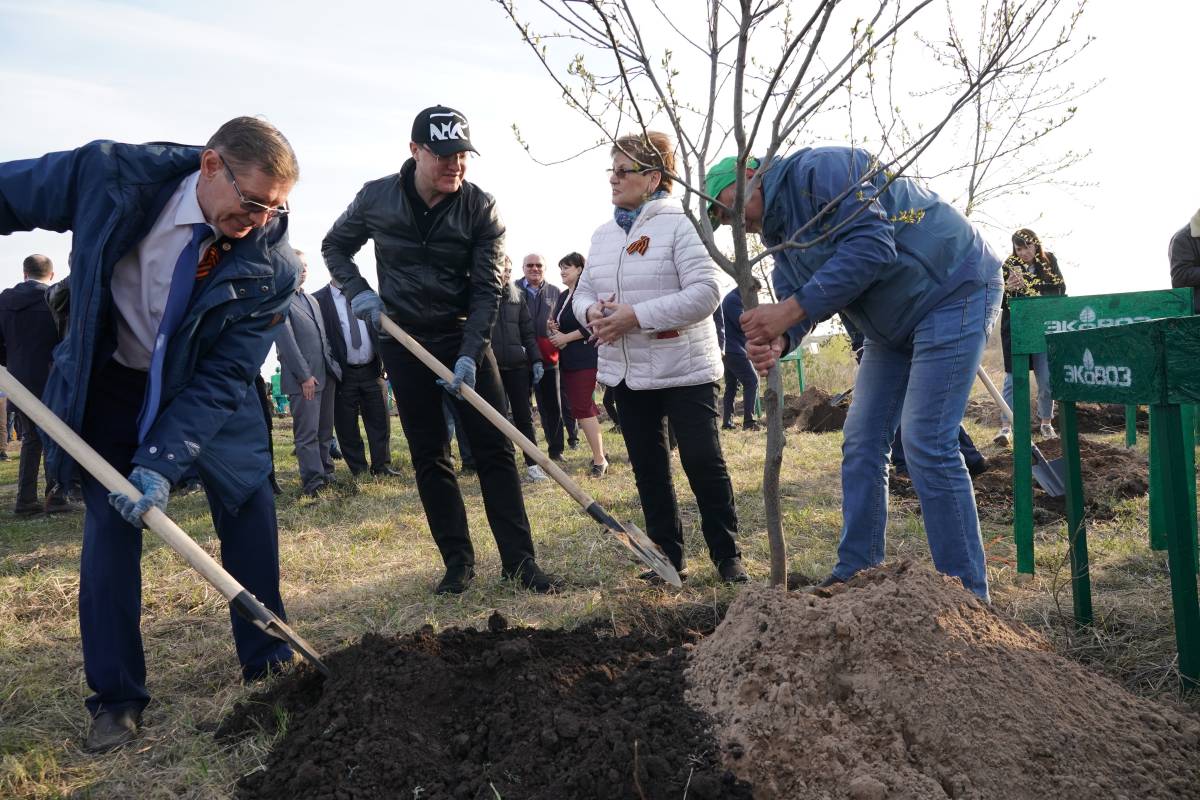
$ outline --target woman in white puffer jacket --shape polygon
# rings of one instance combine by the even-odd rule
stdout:
[[[637,484],[648,534],[684,574],[683,533],[672,477],[667,427],[669,421],[678,439],[680,460],[700,510],[702,532],[720,577],[727,582],[747,581],[736,542],[737,522],[733,491],[719,440],[716,381],[724,372],[712,316],[720,301],[717,269],[677,199],[669,198],[674,170],[673,146],[666,134],[651,132],[646,136],[621,137],[613,148],[610,175],[614,217],[594,232],[585,270],[574,293],[575,316],[587,319],[599,349],[598,380],[614,389],[622,431]]]

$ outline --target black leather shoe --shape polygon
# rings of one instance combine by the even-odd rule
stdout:
[[[730,422],[722,422],[721,429],[724,430],[736,430],[736,426]]]
[[[130,709],[114,711],[103,711],[94,717],[84,745],[85,751],[91,753],[106,753],[120,748],[132,742],[136,738],[141,716],[140,712]]]
[[[646,570],[638,574],[638,579],[642,580],[652,585],[667,585],[667,583],[656,571],[652,570]],[[688,571],[686,567],[676,569],[681,582],[686,582],[688,578]]]
[[[565,583],[561,577],[543,572],[534,560],[527,560],[514,572],[504,571],[501,576],[506,580],[519,581],[524,588],[540,594],[554,593],[562,589]]]
[[[269,481],[272,491],[275,496],[279,496],[283,494],[283,490],[279,484],[274,472],[272,471],[269,475]]]
[[[15,503],[13,510],[14,515],[19,516],[31,516],[43,514],[44,508],[42,503],[36,500],[20,501]]]
[[[742,429],[744,431],[758,431],[762,429],[759,423],[755,420],[751,420],[744,423]]]
[[[372,476],[379,477],[399,477],[403,474],[389,465],[385,465],[378,468],[373,468],[371,471]]]
[[[829,588],[835,585],[844,583],[846,582],[832,573],[818,583],[816,588],[820,588],[822,589]]]
[[[987,458],[981,458],[981,459],[968,465],[968,472],[973,477],[977,476],[987,471],[991,465]]]
[[[716,567],[722,581],[728,584],[737,583],[745,583],[749,581],[749,577],[742,564],[740,557],[729,557],[721,560],[717,562]]]
[[[465,592],[475,575],[473,567],[469,565],[458,565],[447,568],[445,575],[435,589],[435,594],[461,594]]]

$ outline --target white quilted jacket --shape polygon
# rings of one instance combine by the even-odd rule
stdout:
[[[712,316],[719,303],[718,270],[676,198],[665,198],[649,202],[636,220],[628,236],[612,219],[599,227],[593,235],[587,262],[573,299],[574,314],[583,321],[588,307],[615,294],[616,301],[633,305],[640,327],[624,335],[617,343],[599,347],[598,381],[612,387],[623,381],[634,390],[696,385],[718,380],[724,371]]]

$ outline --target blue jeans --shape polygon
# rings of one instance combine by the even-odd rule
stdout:
[[[941,573],[961,579],[966,588],[985,600],[989,598],[985,560],[972,483],[959,448],[958,431],[987,338],[998,311],[1001,288],[998,274],[993,282],[963,298],[950,301],[930,311],[915,328],[909,349],[893,349],[867,338],[844,431],[842,478],[844,519],[834,576],[843,580],[884,560],[888,503],[887,461],[896,429],[902,420],[907,467],[921,505],[925,528],[934,564]]]
[[[1046,353],[1030,354],[1030,362],[1036,378],[1037,388],[1037,407],[1038,415],[1041,420],[1049,420],[1053,418],[1054,407],[1051,392],[1048,357]],[[1006,373],[1003,382],[1003,396],[1009,407],[1013,408],[1013,373]]]

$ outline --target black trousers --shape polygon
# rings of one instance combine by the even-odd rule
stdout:
[[[449,437],[442,413],[444,389],[436,383],[436,376],[396,341],[380,340],[379,346],[395,396],[402,427],[408,441],[420,497],[434,539],[447,567],[475,564],[464,503],[450,458]],[[454,400],[472,451],[481,486],[486,514],[506,572],[515,572],[523,562],[534,559],[534,549],[512,445],[506,437],[465,401]],[[475,390],[494,408],[504,409],[504,394],[495,360],[490,348],[486,348],[477,367]],[[458,356],[460,338],[452,337],[423,343],[437,359],[451,369]]]
[[[602,401],[605,411],[613,425],[620,429],[620,420],[614,397],[614,391],[613,387],[605,386]]]
[[[713,562],[741,555],[736,542],[737,518],[733,491],[720,443],[716,402],[716,383],[647,390],[632,390],[623,382],[614,389],[622,429],[645,517],[647,535],[661,547],[677,568],[683,568],[683,532],[672,477],[667,428],[669,421],[677,436],[680,460],[700,510],[702,531]]]
[[[536,445],[536,434],[533,428],[530,383],[531,377],[529,368],[525,366],[513,368],[500,368],[500,374],[507,401],[509,415],[515,427]],[[530,466],[536,463],[531,457],[523,453],[526,466]]]
[[[564,407],[561,399],[560,380],[560,373],[557,366],[545,366],[543,379],[533,386],[542,427],[547,443],[548,453],[551,458],[556,458],[562,455],[564,448]]]
[[[18,471],[17,503],[26,503],[38,501],[38,481],[39,469],[46,475],[46,493],[50,495],[52,488],[48,474],[44,469],[44,449],[37,426],[22,412],[18,409],[16,413],[16,429],[21,437],[20,460]],[[6,429],[3,435],[8,435]]]
[[[744,423],[754,421],[759,377],[745,354],[727,354],[723,356],[725,370],[724,377],[725,381],[723,419],[725,423],[731,423],[734,411],[738,385],[740,383],[743,389]]]
[[[360,415],[366,432],[370,458],[370,470],[381,470],[390,464],[390,430],[385,397],[386,388],[375,364],[369,363],[364,365],[345,365],[341,381],[337,383],[334,399],[334,421],[337,439],[345,462],[352,474],[359,475],[367,470],[366,452],[358,423]]]

